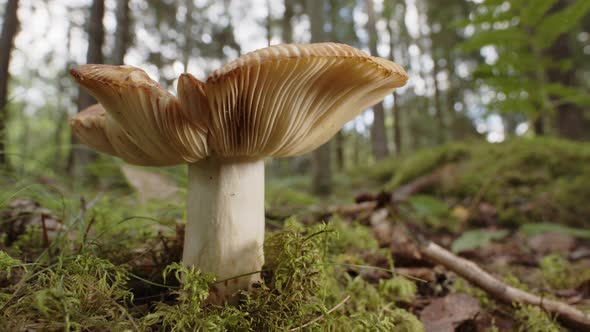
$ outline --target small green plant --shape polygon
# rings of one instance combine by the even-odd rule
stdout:
[[[60,257],[57,263],[25,276],[25,280],[21,284],[4,303],[1,312],[2,325],[0,331],[38,330],[55,331],[108,330],[118,331],[133,328],[137,329],[138,323],[136,319],[131,316],[126,305],[130,303],[133,299],[132,293],[125,288],[128,278],[126,270],[122,267],[117,267],[105,260],[89,255],[84,254],[68,257]]]
[[[0,273],[6,273],[7,280],[11,277],[11,273],[13,269],[20,267],[25,267],[23,263],[19,260],[12,257],[5,252],[0,250]]]
[[[557,322],[539,307],[527,305],[518,305],[514,315],[518,323],[518,332],[559,332],[563,331]]]

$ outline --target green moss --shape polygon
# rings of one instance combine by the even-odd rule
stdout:
[[[378,289],[381,296],[391,301],[411,302],[414,298],[416,294],[417,290],[416,284],[402,276],[396,276],[389,279],[381,279],[378,285]]]
[[[559,254],[552,254],[542,258],[540,264],[540,270],[543,280],[546,284],[548,286],[554,289],[570,289],[575,288],[590,278],[590,271],[587,264],[582,263],[579,265],[572,264]]]
[[[415,178],[428,173],[445,164],[464,160],[470,157],[471,151],[468,144],[462,143],[451,143],[438,148],[424,150],[419,153],[412,154],[401,162],[394,172],[392,177],[386,188],[392,189],[410,181]]]
[[[201,275],[198,271],[188,270],[178,263],[170,267],[165,272],[173,272],[178,281],[183,277],[183,286],[173,293],[177,296],[176,304],[158,304],[153,312],[142,321],[147,326],[161,326],[167,331],[202,330],[237,331],[283,331],[306,325],[310,330],[333,331],[349,330],[354,331],[389,331],[396,327],[409,329],[421,325],[414,316],[402,310],[389,309],[391,299],[403,300],[413,297],[416,287],[409,281],[399,277],[380,283],[377,288],[360,277],[351,277],[336,265],[330,264],[331,248],[330,242],[339,242],[334,233],[328,226],[322,225],[307,228],[290,219],[284,230],[268,237],[265,246],[267,260],[264,270],[265,281],[252,293],[242,293],[242,301],[236,306],[202,306],[203,301],[207,298],[209,286],[213,281],[211,276]],[[392,315],[386,311],[394,310]]]
[[[49,331],[115,331],[134,330],[183,331],[203,330],[210,331],[281,331],[305,326],[305,330],[318,331],[392,331],[422,331],[422,326],[412,314],[395,306],[396,302],[412,301],[417,288],[411,281],[399,276],[373,284],[359,276],[351,276],[347,265],[341,263],[341,249],[351,244],[354,235],[361,235],[367,238],[366,244],[370,247],[368,230],[340,221],[335,224],[306,227],[292,219],[287,221],[283,230],[268,235],[265,245],[266,264],[262,273],[264,282],[250,292],[241,292],[239,304],[221,306],[206,304],[211,285],[217,282],[214,277],[174,262],[161,271],[163,282],[158,288],[166,290],[164,302],[158,295],[149,305],[134,306],[145,299],[134,299],[129,280],[138,278],[126,264],[117,265],[95,255],[106,250],[87,244],[80,253],[62,249],[57,257],[40,259],[30,267],[0,250],[0,272],[4,278],[11,271],[14,278],[0,283],[0,331],[38,330]],[[356,262],[364,264],[361,257],[355,257]],[[135,282],[133,288],[142,287],[141,283]],[[339,237],[334,227],[342,233]],[[347,256],[360,254],[351,252]]]
[[[559,332],[564,331],[555,320],[555,318],[550,317],[547,313],[538,307],[526,305],[528,306],[517,306],[517,310],[515,311],[514,315],[518,323],[518,332]]]
[[[89,255],[78,255],[60,259],[53,265],[24,276],[22,283],[14,287],[12,295],[5,301],[1,319],[3,323],[0,330],[5,331],[39,330],[50,331],[80,331],[84,330],[119,331],[138,327],[138,321],[129,314],[127,306],[132,299],[132,293],[125,288],[128,278],[126,271],[121,267],[116,267],[109,262]]]
[[[309,194],[305,190],[308,186],[305,179],[301,178],[297,178],[297,180],[285,180],[273,179],[272,181],[268,181],[265,190],[265,202],[267,209],[279,211],[282,214],[290,214],[306,208],[317,203],[317,198]]]
[[[330,225],[335,232],[336,239],[330,242],[330,252],[334,254],[357,252],[365,250],[378,250],[378,244],[372,232],[371,228],[364,226],[357,222],[348,222],[336,216],[331,220]]]
[[[12,257],[5,252],[0,250],[0,273],[5,273],[8,280],[11,276],[12,270],[16,268],[23,267],[24,267],[24,264],[19,260]]]
[[[454,143],[432,149],[420,151],[395,163],[383,164],[390,168],[391,177],[386,187],[392,190],[420,176],[430,174],[433,170],[448,164],[453,164],[451,174],[443,179],[443,184],[432,189],[432,194],[458,201],[478,197],[481,201],[493,204],[502,222],[517,224],[529,222],[557,222],[579,226],[590,219],[590,205],[586,204],[584,197],[590,197],[590,144],[574,142],[550,138],[525,139],[521,138],[498,144],[480,143]],[[381,175],[387,173],[380,170]]]

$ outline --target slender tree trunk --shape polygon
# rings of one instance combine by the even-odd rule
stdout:
[[[334,140],[336,153],[336,169],[339,171],[343,171],[345,166],[344,147],[345,141],[344,139],[343,128],[341,128],[336,135]],[[336,28],[339,19],[338,4],[338,0],[329,0],[330,12],[330,42],[343,42],[338,38],[338,34]]]
[[[17,13],[18,5],[18,0],[10,0],[6,3],[4,20],[2,26],[2,31],[0,37],[0,167],[7,165],[7,160],[5,152],[7,136],[5,130],[8,117],[8,112],[7,108],[8,100],[8,83],[10,79],[9,66],[10,62],[11,52],[14,46],[14,39],[17,33],[19,26],[19,22]]]
[[[393,95],[394,100],[392,108],[393,118],[394,139],[395,151],[398,156],[402,153],[402,141],[401,124],[401,120],[399,102],[398,98],[399,96],[394,90]]]
[[[319,195],[330,195],[332,188],[331,159],[331,143],[329,141],[312,152],[313,191]],[[306,0],[305,4],[307,12],[310,18],[311,26],[311,43],[324,42],[326,37],[324,31],[325,13],[324,0]]]
[[[184,24],[184,40],[183,55],[183,59],[184,73],[188,72],[188,69],[192,47],[192,42],[191,44],[192,37],[191,31],[193,22],[192,17],[192,11],[194,7],[193,0],[186,0],[185,3],[186,12]]]
[[[87,63],[92,64],[99,64],[104,63],[104,58],[102,48],[104,41],[104,30],[103,21],[105,9],[104,0],[93,0],[90,10],[90,16],[88,22],[88,36],[89,40],[87,54]],[[85,166],[96,158],[96,153],[88,149],[82,147],[76,137],[72,134],[72,148],[68,164],[68,168],[71,175],[76,179],[83,177],[85,172]],[[86,92],[80,89],[77,105],[78,107],[78,112],[97,102]]]
[[[398,94],[394,90],[392,94],[393,98],[393,105],[391,110],[393,119],[393,133],[395,153],[398,155],[402,153],[402,144],[401,125],[400,104],[398,100]],[[389,57],[391,61],[395,61],[394,49],[395,49],[397,43],[395,42],[396,38],[394,32],[392,18],[392,13],[387,13],[386,18],[386,25],[390,40],[390,48]]]
[[[357,128],[357,124],[362,121],[361,117],[357,117],[354,121],[354,127],[355,127],[353,140],[352,153],[351,160],[352,158],[352,163],[354,167],[358,167],[361,163],[361,153],[363,136],[362,135],[356,128]]]
[[[566,102],[558,102],[555,107],[556,114],[555,121],[555,126],[559,135],[564,138],[575,140],[590,140],[590,121],[585,114],[584,109],[574,103]],[[573,59],[573,53],[571,47],[571,42],[567,35],[561,35],[551,47],[544,52],[546,57],[551,59],[555,63],[559,63]],[[577,67],[571,66],[566,70],[562,70],[562,68],[556,67],[551,68],[546,71],[546,76],[549,83],[558,83],[565,86],[571,87],[577,85],[576,73]],[[555,12],[564,8],[568,5],[568,1],[564,0],[559,0],[550,12]],[[557,99],[549,97],[554,101]]]
[[[433,57],[434,66],[432,74],[433,81],[434,95],[434,99],[435,113],[437,125],[437,138],[439,144],[444,143],[445,139],[445,131],[446,131],[442,105],[439,86],[437,78],[437,75],[440,69],[437,60],[434,56],[431,48],[431,53]]]
[[[335,138],[336,146],[336,166],[339,171],[343,171],[345,168],[345,155],[344,151],[345,139],[342,129],[336,134]]]
[[[116,14],[117,24],[115,36],[115,44],[113,52],[112,59],[113,64],[118,65],[124,65],[124,58],[131,42],[130,28],[131,26],[129,0],[118,0],[116,10]]]
[[[63,140],[64,136],[63,134],[67,121],[69,115],[67,110],[68,110],[69,103],[63,101],[70,98],[64,98],[67,94],[66,87],[64,80],[68,70],[71,64],[70,59],[72,25],[69,21],[66,42],[66,64],[62,75],[59,76],[58,89],[58,99],[57,103],[59,112],[54,133],[54,142],[55,146],[54,163],[53,163],[55,171],[59,173],[63,171],[63,154],[64,144]]]
[[[389,155],[385,125],[385,117],[383,103],[381,102],[373,106],[373,125],[371,133],[373,150],[373,153],[376,160],[380,160],[385,158]],[[365,0],[366,9],[368,17],[367,25],[367,29],[369,37],[369,47],[370,51],[373,56],[378,56],[377,48],[378,40],[376,25],[375,14],[373,4],[373,0]]]
[[[460,116],[455,109],[455,105],[459,99],[458,96],[458,83],[454,80],[455,74],[455,66],[449,49],[445,49],[445,55],[446,69],[447,75],[449,79],[449,86],[446,93],[446,113],[449,117],[450,139],[460,139],[464,137],[464,134],[461,129],[458,123]]]
[[[267,12],[266,23],[267,41],[267,45],[270,46],[272,41],[272,13],[271,0],[267,0],[266,2]]]
[[[281,38],[283,43],[288,44],[293,43],[293,35],[292,20],[295,14],[294,4],[294,0],[284,0],[284,6],[285,8],[282,20],[282,29],[281,34],[282,32]]]

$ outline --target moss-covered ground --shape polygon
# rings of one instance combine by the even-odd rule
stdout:
[[[350,171],[337,177],[338,197],[327,203],[309,193],[309,178],[269,179],[267,189],[267,234],[262,282],[251,291],[240,294],[238,304],[219,306],[206,304],[210,286],[221,281],[178,264],[182,250],[183,190],[175,196],[140,203],[139,195],[127,186],[115,163],[97,162],[95,172],[108,180],[72,191],[60,180],[3,174],[0,198],[0,331],[421,331],[432,326],[434,317],[443,322],[445,314],[436,310],[436,300],[451,299],[448,294],[464,294],[480,303],[477,314],[463,318],[451,327],[458,331],[567,331],[556,319],[536,307],[502,305],[462,279],[413,255],[411,241],[417,233],[473,260],[511,285],[576,305],[585,310],[590,309],[590,165],[590,145],[549,139],[520,139],[501,144],[453,144],[381,162],[373,166]],[[383,201],[400,188],[445,167],[440,178],[399,201]],[[353,205],[355,195],[358,201],[376,201],[372,209],[338,215],[333,205]],[[182,188],[183,171],[174,169],[162,173]],[[385,216],[377,227],[378,214]],[[383,228],[392,232],[383,237]]]

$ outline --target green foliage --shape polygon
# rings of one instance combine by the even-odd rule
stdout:
[[[174,263],[165,268],[163,273],[165,278],[172,274],[181,285],[179,289],[172,292],[176,297],[176,304],[157,303],[154,312],[147,315],[143,318],[142,322],[145,327],[160,326],[165,331],[177,332],[188,331],[199,331],[234,330],[241,327],[247,320],[247,314],[240,311],[236,308],[230,306],[224,307],[204,307],[204,301],[208,298],[210,286],[215,280],[214,276],[201,273],[193,267],[188,268],[179,263]]]
[[[498,56],[493,63],[482,64],[475,72],[475,77],[480,79],[483,86],[491,88],[495,95],[487,104],[490,109],[506,113],[520,113],[534,120],[538,115],[548,115],[555,111],[556,105],[565,101],[584,105],[588,104],[587,91],[581,88],[550,81],[546,75],[549,70],[570,70],[568,60],[561,61],[554,59],[548,50],[558,38],[565,38],[564,34],[574,31],[590,11],[590,2],[583,0],[570,1],[557,8],[558,0],[529,0],[509,1],[488,0],[480,4],[473,18],[465,23],[475,28],[475,33],[461,45],[462,49],[470,52],[477,51],[486,46],[493,46]]]
[[[213,276],[201,273],[193,268],[189,269],[177,262],[163,269],[164,283],[173,278],[180,288],[170,288],[175,301],[156,302],[146,314],[130,312],[130,295],[123,286],[130,274],[124,269],[92,256],[76,256],[71,264],[67,257],[56,266],[49,266],[39,278],[47,282],[35,282],[34,288],[28,288],[15,296],[20,299],[7,309],[20,322],[23,317],[27,317],[20,326],[15,318],[9,327],[34,326],[49,329],[66,329],[64,321],[68,322],[70,329],[122,330],[126,328],[134,330],[189,331],[264,331],[287,330],[304,326],[311,331],[392,331],[424,331],[416,316],[394,306],[395,302],[411,301],[417,290],[413,282],[400,276],[380,281],[376,286],[359,277],[350,277],[335,260],[339,254],[336,250],[349,242],[352,235],[360,233],[360,228],[342,222],[338,227],[344,236],[339,237],[329,225],[305,227],[291,219],[282,231],[268,236],[265,245],[264,283],[251,292],[241,292],[239,304],[222,306],[206,304],[210,287],[216,282]],[[89,303],[83,295],[90,291],[90,283],[101,290],[101,296],[92,293],[86,294],[96,300]],[[70,279],[82,279],[79,285],[71,284]],[[45,319],[35,322],[33,317],[41,316]],[[100,304],[100,310],[91,306]]]
[[[534,139],[516,139],[497,144],[459,144],[452,146],[445,146],[416,153],[408,165],[403,162],[398,167],[418,170],[400,182],[396,180],[401,186],[420,176],[430,174],[433,170],[449,164],[450,172],[441,179],[442,183],[434,188],[429,194],[434,197],[444,197],[446,201],[472,200],[476,198],[481,202],[491,203],[495,207],[500,221],[510,224],[521,224],[547,222],[558,222],[563,225],[583,226],[586,220],[590,220],[590,206],[585,202],[585,197],[590,197],[590,144],[580,143],[548,138],[536,138]],[[433,158],[432,156],[457,155],[456,151],[461,151],[459,159]],[[392,170],[393,179],[399,178],[398,168]],[[585,231],[574,231],[577,236],[584,236]],[[422,160],[427,164],[420,166],[417,160]]]
[[[590,278],[590,271],[586,264],[572,264],[559,254],[551,254],[542,258],[540,262],[540,272],[546,285],[554,289],[572,289],[578,287],[583,282],[584,282]]]
[[[4,305],[1,316],[3,323],[0,330],[7,331],[38,329],[49,331],[115,330],[137,328],[138,321],[130,315],[126,306],[132,299],[132,293],[125,288],[128,278],[125,268],[115,266],[108,261],[89,255],[84,254],[70,257],[61,257],[56,264],[24,276],[25,284],[17,287],[12,296]]]
[[[334,233],[324,225],[306,228],[291,219],[282,231],[268,237],[265,246],[266,263],[264,270],[269,272],[264,282],[254,293],[243,293],[241,302],[235,306],[202,306],[208,295],[209,286],[214,280],[211,276],[203,275],[194,270],[189,270],[179,264],[174,264],[166,269],[165,274],[173,272],[176,279],[184,285],[176,291],[177,303],[173,304],[160,303],[143,321],[146,326],[161,326],[167,331],[201,330],[224,331],[238,330],[259,331],[287,330],[305,325],[319,317],[323,318],[308,326],[313,330],[339,331],[343,329],[355,331],[373,330],[378,331],[388,331],[395,326],[410,331],[421,331],[413,328],[422,326],[414,316],[400,309],[392,310],[393,314],[387,314],[389,300],[410,300],[415,295],[415,286],[411,281],[398,277],[380,283],[378,288],[358,277],[353,279],[328,263],[330,243],[337,241]],[[346,294],[350,297],[342,310],[327,314]],[[341,248],[337,245],[331,248]]]
[[[452,143],[439,148],[431,149],[424,149],[419,153],[415,153],[402,160],[392,171],[393,176],[387,186],[388,189],[393,189],[412,180],[421,175],[427,174],[444,164],[456,162],[460,161],[469,157],[469,149],[467,144]]]
[[[335,232],[334,236],[336,236],[337,240],[329,242],[329,247],[330,253],[335,254],[367,250],[377,250],[378,244],[372,233],[371,229],[364,226],[357,222],[348,222],[338,217],[335,217],[331,220],[330,225]]]
[[[378,288],[379,294],[385,298],[391,301],[411,302],[414,298],[416,294],[417,290],[416,284],[402,276],[394,276],[393,278],[387,279],[382,279],[379,281]]]
[[[493,241],[500,240],[504,238],[508,235],[508,230],[496,230],[476,229],[474,230],[470,230],[463,232],[459,238],[458,238],[452,243],[451,248],[452,252],[457,253],[461,252],[475,249],[480,247],[484,247]]]
[[[570,268],[567,261],[561,256],[557,254],[553,254],[543,257],[540,263],[540,267],[543,278],[550,286],[556,289],[561,289],[577,285],[572,285],[571,281],[572,277]]]
[[[13,269],[20,267],[25,267],[21,261],[10,256],[5,252],[0,250],[0,273],[6,273],[6,277],[9,279],[11,277],[11,273]]]
[[[279,211],[282,214],[288,214],[308,207],[317,203],[317,199],[305,191],[309,188],[308,183],[308,179],[304,177],[294,177],[287,179],[274,179],[267,181],[265,189],[265,204],[268,209]]]
[[[534,223],[529,224],[524,224],[518,229],[522,234],[528,237],[550,232],[553,233],[557,233],[571,236],[576,237],[582,239],[590,239],[590,230],[571,227],[559,224],[551,223]]]
[[[425,224],[436,230],[441,229],[447,229],[453,231],[457,231],[460,226],[459,221],[452,215],[448,205],[444,202],[432,196],[420,195],[416,195],[409,198],[409,202],[411,207],[411,214],[416,220]]]
[[[516,319],[518,323],[518,332],[559,332],[563,331],[559,324],[544,311],[537,306],[523,305],[521,306],[517,306],[517,309],[514,313]]]

